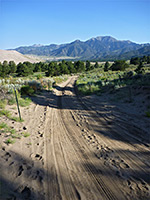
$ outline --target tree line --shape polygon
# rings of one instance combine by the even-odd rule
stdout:
[[[143,63],[150,64],[150,56],[145,56],[141,57],[135,57],[131,58],[130,63],[131,64],[138,65],[142,62]]]
[[[10,61],[10,62],[5,61],[2,63],[0,63],[0,77],[5,77],[9,75],[24,76],[32,75],[35,72],[45,72],[46,77],[53,76],[58,76],[64,74],[80,73],[81,72],[92,70],[92,69],[100,67],[97,61],[93,66],[88,60],[85,62],[78,60],[80,61],[71,62],[73,61],[66,61],[64,60],[60,62],[53,61],[48,63],[42,62],[34,63],[26,62],[20,63],[16,65],[14,61]],[[126,62],[125,60],[117,60],[110,66],[109,62],[107,61],[104,66],[104,71],[113,70],[111,71],[116,71],[118,70],[123,71],[129,66]],[[144,56],[142,57],[137,57],[131,58],[130,63],[130,64],[139,65],[140,70],[144,66],[141,64],[150,64],[150,56]]]
[[[20,63],[16,65],[14,61],[10,61],[10,62],[5,61],[2,63],[0,63],[0,77],[5,77],[9,75],[24,76],[32,75],[35,72],[45,72],[45,74],[47,77],[52,76],[58,76],[64,74],[78,73],[91,70],[99,67],[98,63],[96,61],[95,65],[91,65],[90,61],[82,62],[84,61],[75,61],[77,62],[67,61],[64,60],[60,62],[51,61],[53,62],[45,63],[46,62],[31,63],[27,61],[27,62]]]

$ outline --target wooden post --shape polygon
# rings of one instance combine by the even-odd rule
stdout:
[[[16,89],[14,87],[15,96],[17,105],[19,115],[20,121],[21,119],[21,115],[19,105],[17,96]]]

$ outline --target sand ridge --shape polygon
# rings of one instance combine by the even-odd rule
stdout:
[[[10,62],[8,61],[14,61],[17,65],[19,62],[23,62],[27,61],[33,63],[38,62],[39,60],[29,56],[26,56],[14,50],[0,50],[0,61],[1,63],[6,60],[6,61]]]

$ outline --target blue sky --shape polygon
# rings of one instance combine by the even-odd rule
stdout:
[[[150,0],[0,0],[0,49],[5,49],[14,48],[20,46],[37,44],[66,43],[79,39],[84,41],[92,37],[109,35],[121,40],[130,40],[139,43],[150,43]]]

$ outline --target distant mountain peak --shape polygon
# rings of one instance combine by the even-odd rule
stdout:
[[[89,40],[92,41],[96,41],[97,40],[103,42],[114,42],[118,41],[118,40],[110,36],[96,36],[98,37],[94,37]]]
[[[72,42],[73,43],[77,43],[82,42],[78,39]]]
[[[31,46],[34,47],[40,47],[44,45],[39,44],[35,44]]]

